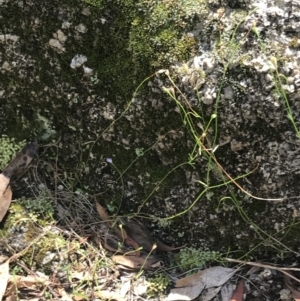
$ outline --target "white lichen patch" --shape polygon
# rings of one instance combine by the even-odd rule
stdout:
[[[80,54],[76,54],[73,58],[70,65],[71,68],[74,69],[81,67],[86,61],[87,63],[87,57],[84,55]]]

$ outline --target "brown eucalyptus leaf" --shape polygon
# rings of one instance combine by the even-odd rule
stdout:
[[[231,298],[231,301],[242,301],[243,299],[244,283],[244,282],[245,281],[241,280],[238,285]]]
[[[110,218],[107,212],[103,206],[101,205],[96,201],[96,209],[102,221],[108,221]]]
[[[135,252],[132,253],[132,254],[134,253],[136,257],[137,256],[139,257],[140,255],[139,246],[130,236],[127,236],[125,240],[126,245],[128,246],[132,246],[134,248]]]
[[[114,255],[116,256],[112,256],[112,260],[118,264],[129,268],[133,270],[139,270],[142,268],[146,269],[144,270],[149,270],[153,269],[152,265],[159,261],[158,259],[152,257],[150,258],[144,258],[140,257],[132,256]]]
[[[3,194],[1,195],[0,196],[0,222],[2,221],[8,210],[11,203],[12,197],[12,191],[10,187],[11,186],[7,186],[7,187]]]

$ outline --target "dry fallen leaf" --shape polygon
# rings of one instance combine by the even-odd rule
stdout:
[[[120,292],[119,292],[121,296],[125,298],[125,297],[130,290],[131,286],[131,279],[130,277],[126,277],[122,276],[121,279],[121,283],[122,283],[121,285]]]
[[[299,292],[295,286],[291,283],[291,279],[288,275],[284,274],[283,277],[284,278],[284,282],[286,286],[292,293],[293,297],[295,300],[296,301],[300,301],[300,290]]]
[[[9,275],[8,284],[6,291],[5,296],[12,296],[17,293],[20,288],[23,288],[35,290],[37,285],[49,285],[51,282],[47,276],[43,275],[44,276],[32,275],[23,276],[13,275],[15,276]]]
[[[228,280],[235,274],[237,270],[220,266],[215,266],[217,267],[212,267],[186,277],[178,280],[176,283],[176,287],[178,287],[191,286],[199,283],[199,281],[205,282],[206,286],[206,288],[223,285]]]
[[[155,244],[155,239],[153,239],[151,232],[140,222],[134,219],[122,218],[121,220],[124,228],[131,239],[137,243],[137,245],[143,247],[143,249],[149,252],[153,252],[155,248],[154,245],[156,245],[158,250],[163,251],[172,251],[177,250],[183,247],[172,247],[158,241]],[[131,245],[132,246],[136,249],[138,248]]]
[[[17,301],[20,299],[15,295],[11,295],[7,297],[6,297],[5,301]],[[32,301],[32,299],[31,299],[27,301]]]
[[[11,203],[12,197],[12,192],[10,186],[7,186],[7,187],[3,194],[1,195],[0,196],[0,222],[2,221],[8,210]]]
[[[199,286],[195,285],[194,286],[188,287],[184,287],[172,289],[166,300],[169,301],[174,301],[178,300],[183,301],[187,301],[192,300],[199,296],[202,291],[204,288],[204,286],[200,285]]]
[[[58,292],[61,297],[60,301],[61,300],[62,301],[73,301],[72,297],[67,294],[64,288],[60,287],[58,288]],[[76,300],[76,296],[73,296],[74,300]]]
[[[231,301],[242,301],[243,299],[244,283],[244,282],[245,281],[241,280],[238,285],[231,298]]]
[[[136,257],[137,256],[132,256],[114,255],[116,256],[112,256],[112,260],[118,264],[133,270],[139,270],[142,268],[146,269],[144,270],[149,270],[153,269],[152,265],[159,261],[158,259],[152,257],[148,258]]]
[[[226,284],[222,286],[221,293],[221,300],[224,301],[230,301],[231,298],[233,294],[234,289],[234,285],[231,283],[226,283]]]
[[[107,212],[103,206],[101,205],[96,201],[96,209],[102,221],[106,221],[110,220],[110,218]]]
[[[141,254],[140,255],[139,245],[130,237],[126,235],[127,236],[125,240],[126,245],[128,246],[132,246],[135,250],[134,252],[130,252],[128,255],[138,256],[138,258]]]
[[[0,196],[2,196],[5,192],[9,184],[10,180],[10,179],[5,176],[4,174],[0,174]]]
[[[105,290],[101,290],[101,291],[95,293],[102,299],[100,300],[112,300],[123,301],[126,299],[123,297],[117,292]]]
[[[70,273],[72,278],[75,278],[81,281],[91,281],[93,280],[93,276],[87,271],[73,271]]]
[[[204,288],[207,289],[214,287],[217,287],[221,286],[231,278],[235,274],[237,270],[232,269],[218,266],[201,271],[197,273],[178,280],[176,283],[176,288],[171,290],[171,291],[167,298],[168,301],[183,300],[193,300],[202,292]]]
[[[207,289],[204,290],[201,294],[201,301],[209,301],[215,297],[219,292],[221,290],[222,286],[218,286],[220,287],[214,287]]]
[[[5,262],[0,265],[0,299],[1,301],[3,297],[6,290],[7,284],[8,284],[9,272],[9,260],[6,260]]]

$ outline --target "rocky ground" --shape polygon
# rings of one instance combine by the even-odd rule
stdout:
[[[83,2],[53,1],[49,2],[31,1],[23,2],[0,0],[0,114],[1,118],[0,133],[19,141],[38,138],[40,146],[39,156],[28,175],[14,183],[15,198],[39,196],[47,191],[51,196],[46,203],[51,203],[55,219],[70,231],[84,236],[83,223],[87,224],[88,236],[97,216],[93,197],[112,214],[133,217],[143,222],[157,239],[169,245],[178,246],[185,245],[203,251],[217,251],[232,258],[256,261],[269,261],[283,265],[297,264],[299,253],[299,140],[299,75],[300,53],[299,19],[300,1],[209,1],[204,5],[202,1],[163,2],[151,1],[146,9],[143,0],[136,6],[130,1],[103,2],[89,1],[92,5]],[[248,289],[248,300],[290,300],[281,296],[284,287],[281,273],[270,269],[255,273]],[[72,209],[67,223],[63,221],[62,210],[74,197],[76,206]],[[89,210],[85,211],[73,195],[87,198]],[[74,217],[81,219],[79,226],[71,222]],[[147,76],[150,76],[139,89],[134,91]],[[7,148],[2,135],[3,154]]]

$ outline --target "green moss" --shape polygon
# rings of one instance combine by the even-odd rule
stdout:
[[[81,0],[84,2],[100,9],[102,9],[104,5],[104,1],[102,0]]]
[[[176,61],[187,59],[190,53],[195,50],[198,42],[194,37],[185,34],[193,23],[196,16],[201,17],[207,13],[207,6],[206,1],[200,0],[196,1],[188,0],[174,1],[176,0],[164,1],[145,1],[117,0],[113,1],[103,0],[85,0],[85,2],[103,10],[109,10],[111,19],[108,23],[103,25],[103,31],[106,27],[109,34],[97,36],[97,44],[88,56],[89,62],[93,62],[98,65],[97,72],[99,76],[100,83],[104,84],[107,88],[126,96],[133,91],[136,83],[153,71],[153,69],[168,66]]]
[[[156,277],[147,280],[147,296],[151,298],[157,297],[159,295],[163,294],[166,290],[168,286],[170,283],[170,279],[165,276],[162,274],[158,274],[154,276]]]
[[[182,33],[188,30],[196,15],[203,15],[207,14],[207,9],[205,1],[195,1],[183,0],[181,1],[151,1],[150,3],[145,1],[140,1],[138,6],[142,14],[138,15],[133,21],[131,25],[129,45],[133,52],[134,61],[138,64],[148,62],[150,66],[157,68],[167,66],[179,60],[186,60],[193,50],[196,50],[197,40],[192,36],[187,35]]]
[[[291,41],[289,43],[289,47],[294,48],[298,48],[300,45],[300,41],[296,35],[295,37],[293,37]]]
[[[55,233],[49,232],[45,235],[42,235],[40,239],[37,239],[43,232],[42,227],[49,225],[49,220],[42,218],[45,213],[41,214],[42,207],[45,203],[38,204],[39,200],[34,200],[37,205],[29,208],[26,208],[29,203],[34,201],[26,200],[20,200],[11,204],[9,211],[9,213],[3,223],[0,233],[3,240],[11,236],[15,236],[20,230],[21,234],[25,228],[26,230],[23,234],[19,236],[19,241],[20,247],[23,250],[36,239],[36,242],[30,246],[22,256],[22,259],[29,268],[43,267],[44,271],[48,269],[51,270],[51,263],[44,265],[43,261],[48,252],[54,251],[54,249],[62,247],[66,242],[61,236]]]
[[[16,142],[17,141],[13,138],[11,138],[5,135],[2,135],[0,138],[0,169],[4,169],[6,166],[10,161],[24,145],[26,141]]]
[[[36,199],[26,199],[26,198],[19,200],[18,201],[19,206],[21,206],[26,209],[32,221],[37,222],[43,226],[47,225],[47,224],[53,220],[54,210],[53,206],[52,201],[46,194],[42,194]]]
[[[7,234],[9,229],[13,226],[17,226],[20,223],[22,223],[30,219],[24,207],[21,205],[17,203],[12,203],[10,206],[8,215],[6,217],[2,222],[2,226],[0,232],[1,230],[1,235],[2,237],[6,237]]]
[[[175,256],[176,261],[180,268],[185,271],[195,268],[201,268],[205,263],[213,261],[219,261],[221,256],[219,252],[209,251],[205,251],[192,248],[183,248],[185,249],[181,249],[179,253]]]

